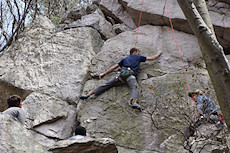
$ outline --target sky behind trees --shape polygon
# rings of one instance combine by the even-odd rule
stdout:
[[[79,5],[86,6],[92,2],[89,0],[26,0],[28,1],[20,0],[1,0],[0,5],[0,54],[11,45],[12,42],[17,39],[17,35],[30,23],[40,14],[48,17],[54,24],[58,24],[63,15],[69,10],[73,8],[74,6]]]

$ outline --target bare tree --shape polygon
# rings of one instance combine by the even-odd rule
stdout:
[[[0,3],[0,55],[5,50],[16,40],[19,33],[22,32],[26,25],[34,21],[39,14],[46,16],[55,24],[57,24],[64,14],[65,13],[70,9],[77,5],[79,5],[83,6],[88,4],[91,2],[88,0],[1,0]]]
[[[214,88],[216,93],[217,98],[224,116],[229,132],[230,130],[230,69],[228,61],[224,54],[222,46],[219,43],[216,38],[211,21],[209,15],[205,0],[177,0],[186,17],[189,24],[197,38],[199,43],[204,60],[210,77]]]
[[[32,0],[24,1],[10,0],[0,1],[0,45],[1,43],[0,49],[0,53],[1,53],[11,45],[12,43],[17,37],[20,31],[25,27],[26,21],[25,21],[30,9]]]

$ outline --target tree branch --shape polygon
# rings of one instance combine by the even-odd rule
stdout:
[[[2,53],[5,49],[9,47],[15,38],[17,37],[19,30],[21,27],[26,17],[30,7],[30,5],[32,1],[33,0],[29,0],[27,4],[25,1],[25,5],[23,14],[21,19],[18,23],[17,27],[14,29],[13,28],[12,34],[4,46],[1,48],[0,53]]]

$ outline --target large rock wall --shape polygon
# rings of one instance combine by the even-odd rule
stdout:
[[[229,3],[223,3],[224,1],[208,0],[207,4],[212,22],[214,26],[215,32],[219,41],[221,44],[225,49],[226,53],[230,54],[230,36],[229,38],[230,32],[230,10],[229,12],[230,7]],[[164,26],[170,26],[170,24],[168,18],[168,13],[166,8],[165,1],[157,0],[153,0],[155,1],[143,1],[143,6],[142,11],[143,11],[140,24],[143,25],[148,24]],[[192,33],[191,29],[188,24],[185,17],[176,0],[169,0],[171,1],[167,1],[169,13],[173,23],[174,28],[178,30],[183,31],[187,33]],[[126,9],[128,11],[136,25],[138,25],[140,13],[142,5],[142,1],[131,0],[129,1],[124,0],[120,0],[120,2]],[[112,2],[114,0],[102,0],[102,2],[104,1],[108,1]]]
[[[140,103],[145,109],[142,113],[131,108],[128,103],[130,99],[130,92],[127,85],[109,89],[106,93],[99,96],[94,96],[87,100],[79,100],[80,95],[85,94],[116,74],[117,70],[100,80],[91,77],[90,73],[96,74],[103,72],[129,54],[129,50],[135,45],[137,31],[136,26],[140,11],[140,2],[132,0],[102,0],[99,7],[99,3],[94,1],[91,14],[79,13],[75,19],[72,15],[83,8],[76,8],[71,12],[71,20],[66,14],[62,24],[56,27],[46,18],[40,17],[35,24],[28,27],[25,32],[19,35],[19,39],[0,57],[0,87],[5,88],[1,92],[1,110],[6,109],[6,98],[12,94],[19,94],[23,99],[23,108],[27,113],[26,126],[37,140],[44,146],[53,150],[58,150],[63,144],[56,141],[67,139],[72,135],[76,125],[80,124],[86,127],[89,137],[106,137],[114,139],[119,152],[123,153],[138,152],[144,153],[187,152],[182,148],[183,130],[189,122],[185,116],[192,117],[192,103],[187,96],[188,89],[181,63],[168,20],[164,1],[144,1],[142,18],[137,41],[137,46],[141,51],[141,55],[151,56],[162,50],[164,54],[157,60],[141,64],[138,80],[141,90]],[[198,88],[205,89],[206,93],[216,102],[215,96],[196,38],[192,35],[184,17],[175,0],[168,2],[173,23],[176,28],[175,33],[187,79],[191,90]],[[228,20],[228,5],[224,3],[218,3],[211,5],[213,1],[209,1],[209,6],[214,13],[214,24],[218,34],[226,43],[224,48],[228,48],[228,31],[229,27]],[[227,150],[226,145],[220,144],[219,149],[216,145],[213,150]],[[68,145],[61,149],[70,150],[72,144],[67,141],[62,141]],[[221,10],[223,18],[220,20]]]
[[[79,124],[76,119],[77,115],[76,108],[77,101],[87,77],[88,68],[92,59],[100,49],[103,42],[100,35],[95,29],[88,27],[84,27],[76,29],[71,29],[60,32],[55,32],[54,25],[46,18],[40,17],[35,24],[28,27],[24,33],[20,35],[18,41],[1,56],[1,64],[0,68],[1,74],[1,87],[5,87],[5,92],[1,91],[4,95],[1,102],[3,109],[6,109],[6,99],[13,94],[19,94],[23,99],[23,107],[27,112],[26,127],[30,129],[35,138],[42,144],[47,147],[51,146],[58,140],[66,139],[72,136],[75,127]]]
[[[99,1],[93,0],[93,9],[99,7],[105,15],[107,20],[112,24],[115,31],[117,31],[115,27],[120,27],[117,29],[124,29],[123,26],[127,26],[126,30],[130,29],[134,29],[138,26],[141,8],[142,8],[142,13],[140,23],[140,25],[149,25],[147,24],[158,26],[170,26],[169,18],[168,13],[166,7],[165,1],[160,0],[148,1],[150,0],[143,1],[143,8],[142,5],[142,1],[130,0],[103,0]],[[210,0],[206,1],[217,38],[221,45],[224,47],[225,53],[230,54],[230,25],[230,15],[229,11],[230,7],[230,3],[223,0]],[[188,33],[193,33],[187,22],[185,17],[176,0],[167,1],[167,5],[172,22],[175,29]],[[73,10],[78,18],[76,20],[80,18],[78,14],[82,14],[81,20],[74,22],[71,11],[70,10],[69,15],[65,15],[64,19],[61,19],[67,21],[72,20],[72,22],[68,22],[66,27],[73,27],[87,25],[94,26],[98,24],[93,21],[97,21],[89,16],[81,13],[82,9],[78,8],[77,12],[74,8]],[[92,6],[87,9],[93,11]],[[88,20],[90,17],[91,23],[88,21],[82,21],[84,20]],[[105,36],[105,31],[100,33]],[[112,35],[115,32],[110,30]],[[91,24],[94,22],[95,24]]]
[[[26,90],[38,91],[47,94],[54,95],[64,100],[75,101],[79,95],[87,73],[87,67],[91,64],[91,60],[100,49],[103,42],[99,34],[95,29],[84,27],[75,29],[71,29],[56,33],[52,32],[54,25],[42,18],[35,23],[35,28],[29,29],[18,39],[18,43],[12,46],[1,58],[1,80],[9,83],[19,88]]]
[[[123,86],[110,89],[105,93],[97,97],[96,96],[86,101],[81,101],[78,113],[80,122],[87,128],[90,135],[97,137],[107,136],[114,139],[119,147],[119,152],[131,152],[137,149],[141,152],[168,152],[180,150],[179,147],[182,141],[182,136],[169,127],[175,127],[182,132],[187,123],[181,114],[176,111],[190,112],[182,107],[191,104],[185,95],[187,95],[187,88],[182,70],[180,61],[170,28],[166,27],[159,27],[147,25],[140,27],[140,31],[137,46],[141,51],[141,55],[148,56],[154,55],[158,51],[162,50],[163,54],[157,61],[142,63],[138,80],[142,89],[140,100],[141,105],[147,109],[141,113],[131,108],[128,103],[130,99],[130,92],[128,86]],[[192,89],[199,88],[212,90],[212,86],[206,70],[203,68],[195,68],[196,62],[203,64],[199,50],[198,43],[193,35],[185,34],[181,32],[175,31],[183,58],[183,62],[185,67],[189,85]],[[90,71],[94,73],[100,73],[119,61],[123,57],[129,54],[128,50],[134,46],[136,30],[122,33],[105,42],[100,53],[93,59]],[[83,92],[85,94],[107,80],[116,73],[116,72],[100,80],[91,79],[86,82]],[[156,105],[160,107],[158,116],[150,113]],[[165,127],[168,129],[154,127],[154,121],[160,127]],[[159,116],[165,119],[156,120]],[[173,142],[175,148],[170,148]],[[170,99],[172,99],[173,104],[170,104]],[[151,121],[151,116],[156,117]],[[169,121],[165,116],[170,116]],[[169,106],[164,108],[163,104]]]

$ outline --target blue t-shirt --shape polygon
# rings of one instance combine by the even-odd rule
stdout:
[[[120,67],[124,67],[128,68],[129,67],[134,71],[136,75],[138,74],[139,66],[141,62],[145,62],[146,61],[146,57],[145,56],[141,56],[134,54],[132,54],[128,56],[123,59],[118,63]]]

